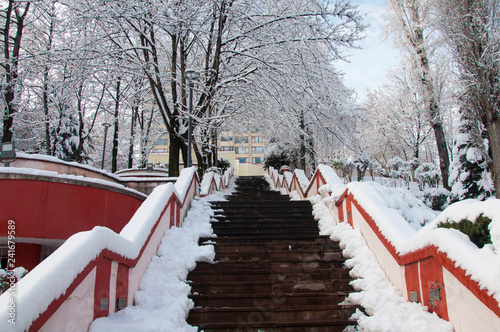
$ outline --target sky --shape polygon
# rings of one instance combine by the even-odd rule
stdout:
[[[385,11],[385,5],[384,0],[354,0],[353,3],[358,3],[360,12],[366,15],[364,23],[369,25],[365,32],[366,38],[360,43],[361,49],[347,51],[349,63],[342,61],[336,63],[336,67],[344,73],[345,84],[350,88],[355,89],[359,101],[363,100],[366,94],[366,90],[374,90],[381,84],[387,81],[385,71],[398,63],[399,51],[394,48],[392,41],[390,37],[385,40],[383,37],[385,25],[385,21],[382,15]]]

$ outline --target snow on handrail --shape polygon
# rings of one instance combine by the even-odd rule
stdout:
[[[76,233],[67,240],[57,250],[38,265],[15,285],[16,289],[15,306],[16,310],[15,319],[15,326],[6,319],[0,319],[0,331],[25,331],[48,309],[51,304],[62,296],[69,296],[68,289],[82,272],[83,272],[105,252],[110,252],[114,258],[127,265],[134,266],[142,253],[150,238],[155,226],[162,216],[173,196],[182,207],[191,199],[187,196],[193,183],[198,184],[198,179],[195,167],[183,169],[175,185],[168,183],[157,187],[142,204],[131,219],[118,234],[107,228],[98,226],[89,231]],[[9,305],[12,301],[11,292],[7,291],[0,296],[0,317],[9,317]],[[196,195],[198,189],[193,191]],[[93,315],[92,309],[88,311]]]

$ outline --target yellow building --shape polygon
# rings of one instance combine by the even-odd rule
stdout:
[[[235,170],[235,174],[242,176],[256,175],[260,175],[264,174],[262,162],[263,152],[265,144],[264,141],[264,137],[259,133],[251,133],[240,135],[236,135],[232,132],[228,131],[224,131],[219,134],[218,141],[218,156],[229,160]]]
[[[237,135],[229,131],[224,131],[219,134],[218,139],[218,156],[229,160],[233,166],[236,174],[240,176],[261,175],[265,173],[262,163],[263,151],[265,145],[263,136],[259,133],[250,133],[241,135]],[[150,153],[148,157],[148,162],[166,164],[168,163],[168,143],[167,139],[160,139]],[[196,158],[193,152],[193,160],[196,164]]]

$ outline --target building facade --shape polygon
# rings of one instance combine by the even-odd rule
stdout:
[[[263,163],[263,154],[265,143],[265,137],[260,133],[254,133],[236,134],[230,131],[223,131],[218,136],[218,140],[217,144],[218,150],[218,156],[227,159],[233,165],[236,175],[242,176],[259,175],[264,174]],[[148,162],[162,165],[168,163],[169,152],[167,139],[160,139],[151,151],[148,157]],[[195,154],[193,152],[192,157],[195,164],[197,162]]]

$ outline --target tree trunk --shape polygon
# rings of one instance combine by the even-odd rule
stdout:
[[[447,145],[443,128],[439,105],[435,94],[433,78],[431,74],[427,52],[424,39],[424,32],[422,26],[422,20],[419,14],[418,4],[415,0],[409,1],[409,8],[414,23],[413,30],[414,39],[412,44],[418,58],[422,72],[421,75],[422,85],[427,95],[429,105],[428,107],[430,122],[434,130],[439,157],[443,186],[447,191],[451,189],[448,183],[449,166],[450,160]]]
[[[21,46],[21,42],[24,25],[24,20],[29,9],[30,3],[27,3],[22,14],[21,15],[19,9],[13,0],[9,0],[9,4],[5,12],[5,24],[2,32],[4,37],[3,48],[5,59],[4,57],[5,80],[6,84],[3,95],[6,106],[6,109],[3,120],[2,135],[2,142],[11,142],[13,134],[12,130],[13,124],[13,116],[18,110],[14,102],[15,98],[14,87],[18,78],[18,70],[19,54]],[[10,29],[14,24],[17,26],[16,35],[12,38],[10,34]],[[12,22],[12,14],[16,15],[16,21]],[[13,43],[12,54],[10,53],[11,43]]]
[[[116,91],[115,101],[114,122],[113,144],[112,149],[112,163],[111,172],[114,173],[117,171],[117,164],[118,148],[119,122],[118,118],[119,114],[120,92],[121,78],[119,77],[117,82]]]
[[[302,110],[299,117],[300,124],[299,122],[300,130],[300,167],[305,173],[306,169],[306,152],[305,131],[305,130],[304,114]]]
[[[179,175],[179,168],[180,156],[179,151],[181,148],[181,141],[177,136],[173,135],[169,135],[169,166],[168,164],[169,170],[169,176],[174,177],[180,176]]]
[[[132,107],[132,116],[130,128],[129,148],[128,155],[128,162],[127,167],[132,169],[133,165],[134,143],[134,138],[136,121],[137,121],[139,107],[136,105]]]
[[[433,125],[437,146],[440,162],[440,168],[442,177],[443,187],[448,190],[452,189],[451,188],[448,183],[449,175],[449,170],[450,162],[447,144],[445,137],[444,131],[441,123],[437,123]]]
[[[494,114],[492,118],[487,119],[488,122],[484,124],[487,129],[489,144],[490,144],[492,161],[491,165],[492,178],[495,190],[495,197],[500,199],[500,124],[498,120],[498,116]]]

